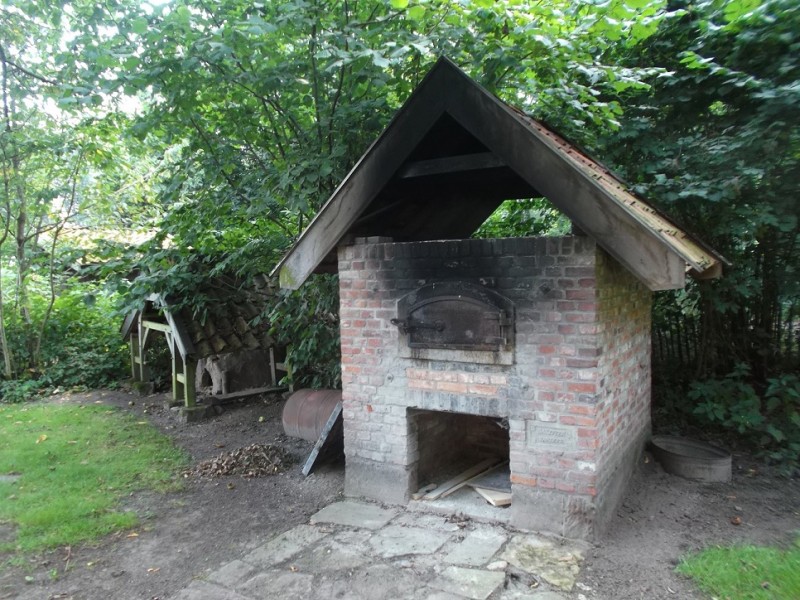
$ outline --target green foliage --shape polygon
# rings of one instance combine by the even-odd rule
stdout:
[[[654,414],[664,427],[713,426],[732,433],[790,469],[797,464],[799,435],[797,428],[796,374],[800,369],[800,339],[797,335],[800,282],[799,226],[800,138],[800,12],[796,2],[781,0],[674,3],[675,15],[662,21],[656,33],[631,49],[619,48],[618,60],[632,67],[662,67],[666,72],[648,81],[652,86],[627,106],[620,130],[604,140],[603,158],[614,163],[636,190],[695,232],[730,261],[721,280],[689,283],[686,290],[658,294],[654,309]]]
[[[182,453],[152,427],[103,407],[93,406],[41,404],[0,405],[0,472],[20,474],[17,482],[0,482],[0,511],[0,520],[14,524],[17,531],[17,540],[0,544],[0,551],[32,551],[91,540],[117,530],[130,528],[137,524],[136,514],[118,509],[120,500],[134,491],[144,489],[167,490],[176,488],[175,470],[187,461]]]
[[[544,198],[522,200],[508,200],[502,203],[472,236],[478,238],[529,237],[533,236],[566,235],[571,231],[571,222],[556,209]]]
[[[0,390],[2,402],[17,402],[31,399],[42,392],[56,388],[81,389],[116,386],[128,371],[128,350],[119,333],[119,318],[115,310],[116,299],[106,294],[95,284],[83,284],[73,280],[66,280],[63,292],[56,298],[50,317],[44,329],[41,361],[37,369],[29,369],[16,379],[4,381]],[[27,360],[29,330],[18,316],[12,315],[6,323],[9,344],[15,357],[24,364]],[[45,297],[33,294],[33,322],[40,322],[46,301]]]
[[[800,253],[800,204],[796,201],[800,176],[800,78],[800,12],[796,2],[781,0],[743,3],[700,2],[688,5],[680,17],[665,21],[659,31],[629,55],[630,64],[662,65],[670,75],[653,79],[650,93],[641,96],[629,111],[618,134],[607,140],[608,153],[640,192],[703,235],[703,239],[732,262],[721,281],[689,287],[693,305],[699,309],[691,318],[698,331],[697,365],[685,365],[674,375],[712,377],[729,373],[737,362],[745,362],[761,383],[774,374],[800,368],[800,350],[796,333],[797,308],[800,304]],[[656,327],[665,328],[674,317],[656,312]]]
[[[792,600],[800,597],[800,539],[793,547],[783,550],[775,548],[750,546],[716,547],[706,549],[696,554],[683,558],[677,569],[679,573],[692,577],[703,591],[715,598],[735,598],[741,600]]]
[[[720,427],[723,431],[739,433],[741,438],[758,448],[761,455],[781,465],[789,474],[800,466],[800,376],[789,374],[767,380],[767,388],[761,394],[753,387],[749,366],[740,364],[724,378],[692,382],[688,397],[695,405],[693,412],[703,425]]]
[[[341,388],[341,379],[338,304],[338,277],[317,275],[300,290],[291,292],[283,291],[267,316],[271,325],[271,332],[278,344],[288,346],[287,359],[292,369],[291,378],[295,387],[325,388]]]
[[[17,403],[29,401],[35,399],[42,393],[46,386],[42,381],[35,379],[13,379],[0,381],[0,402],[5,403]]]
[[[537,4],[536,10],[517,2],[402,2],[338,3],[289,0],[257,4],[228,0],[209,5],[191,0],[120,8],[112,31],[96,27],[98,16],[76,11],[74,22],[88,21],[86,29],[76,33],[72,47],[78,55],[93,55],[83,87],[138,95],[143,109],[130,131],[156,154],[149,187],[163,211],[155,238],[137,248],[107,245],[105,275],[115,274],[128,308],[140,306],[148,293],[161,293],[201,316],[207,308],[201,291],[205,279],[224,272],[243,277],[268,272],[440,54],[447,54],[492,90],[571,131],[594,135],[603,127],[616,126],[623,95],[644,86],[641,79],[648,72],[603,62],[603,54],[622,40],[645,40],[665,14],[661,2],[636,7],[620,0],[599,4],[551,0]],[[335,296],[326,283],[310,283],[278,302],[272,326],[277,339],[291,341],[289,353],[299,382],[338,384]],[[530,205],[515,217],[509,209],[503,220],[529,235],[552,229],[555,217],[551,209]],[[61,94],[61,104],[81,103],[82,94]],[[496,235],[508,227],[495,220],[483,233]],[[321,320],[308,316],[312,307],[320,307]],[[133,271],[140,275],[130,283],[124,276]],[[58,10],[39,8],[53,19]]]

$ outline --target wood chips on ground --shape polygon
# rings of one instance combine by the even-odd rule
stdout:
[[[253,444],[217,456],[199,463],[192,468],[184,472],[185,477],[191,476],[212,478],[216,477],[236,475],[246,478],[252,478],[273,475],[286,471],[293,461],[290,455],[280,447],[262,444]]]

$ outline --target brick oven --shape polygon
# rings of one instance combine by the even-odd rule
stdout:
[[[553,530],[570,537],[589,537],[614,507],[650,428],[650,291],[586,236],[395,243],[378,238],[361,238],[339,250],[340,303],[347,493],[400,504],[428,481],[441,481],[449,466],[469,465],[496,455],[509,460],[512,489],[511,521],[522,528]],[[445,331],[458,329],[442,315],[418,319],[408,332],[395,324],[405,304],[435,299],[439,287],[443,298],[466,297],[476,309],[468,312],[460,329],[477,332],[488,318],[489,327],[504,319],[507,333],[434,343],[437,323]],[[427,342],[414,345],[414,326],[423,328]],[[473,302],[485,291],[495,302]]]
[[[278,267],[282,287],[296,288],[314,272],[339,272],[346,495],[406,505],[418,489],[483,461],[507,464],[511,506],[479,513],[481,517],[576,538],[598,538],[622,497],[628,478],[650,432],[650,311],[652,290],[683,287],[686,272],[700,278],[720,275],[721,259],[630,192],[612,174],[543,125],[493,97],[445,59],[441,60],[325,205]],[[504,199],[545,196],[573,221],[575,235],[557,238],[467,239]]]

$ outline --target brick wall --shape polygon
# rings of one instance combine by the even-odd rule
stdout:
[[[610,498],[600,505],[601,512],[596,519],[603,525],[613,516],[609,509],[615,506],[617,498],[624,494],[624,487],[650,433],[651,347],[651,306],[652,296],[649,290],[605,252],[599,252],[597,264],[598,296],[598,324],[600,328],[600,344],[602,351],[598,363],[598,376],[603,383],[597,403],[597,434],[599,450],[597,459],[598,491]]]
[[[649,294],[629,275],[585,237],[393,243],[371,238],[339,250],[340,302],[347,494],[403,504],[430,471],[417,410],[506,419],[513,494],[512,522],[525,528],[549,530],[574,537],[592,537],[618,497],[619,480],[628,470],[620,466],[639,445],[649,422]],[[420,357],[409,354],[403,334],[389,320],[396,317],[398,300],[424,285],[444,281],[458,281],[488,286],[515,304],[515,341],[510,360],[492,360],[492,354],[440,350]]]

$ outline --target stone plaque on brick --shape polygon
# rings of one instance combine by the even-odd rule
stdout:
[[[571,450],[577,448],[577,431],[573,427],[562,425],[555,423],[548,423],[536,421],[528,421],[527,442],[529,447],[540,449],[565,450]]]

